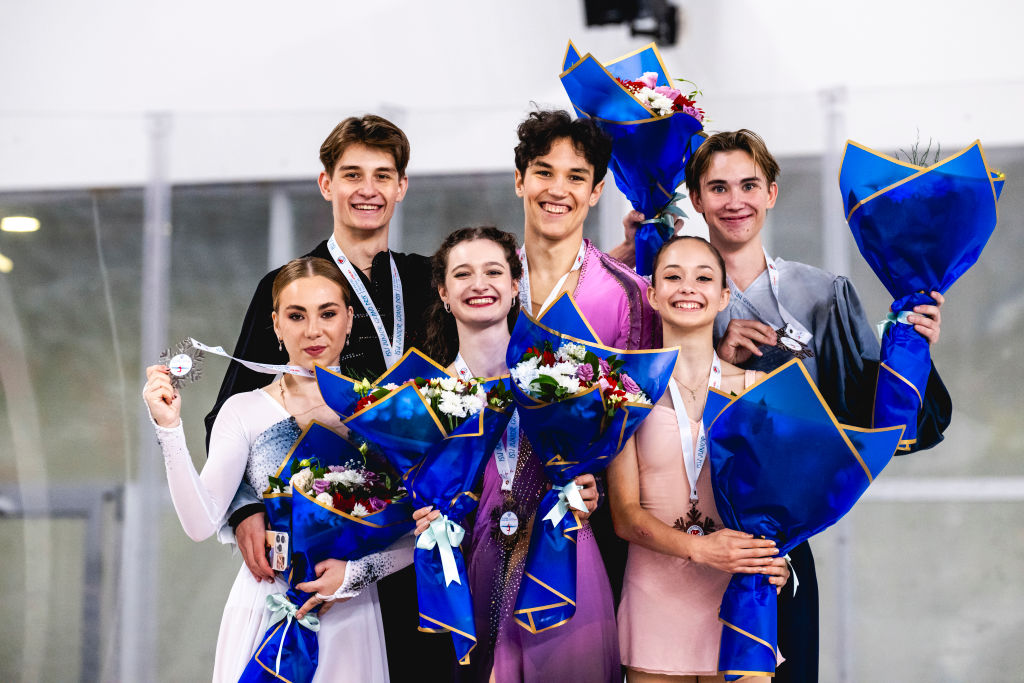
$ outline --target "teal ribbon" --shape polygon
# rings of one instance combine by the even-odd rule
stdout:
[[[284,649],[284,640],[288,630],[295,618],[298,607],[289,600],[284,593],[270,594],[266,599],[266,605],[271,614],[268,625],[268,629],[280,621],[287,618],[287,622],[281,634],[281,644],[278,648],[278,652],[275,665],[275,676],[280,673],[281,656]],[[299,624],[316,633],[320,628],[319,618],[314,614],[308,613],[301,619],[297,620]]]
[[[578,485],[574,482],[570,482],[563,486],[552,486],[553,490],[559,491],[558,500],[545,517],[543,521],[551,521],[553,526],[557,526],[561,520],[568,512],[570,507],[583,512],[587,512],[587,508],[579,492],[583,487]]]
[[[889,326],[895,323],[907,324],[911,324],[907,318],[913,313],[910,311],[901,311],[897,314],[890,311],[885,318],[876,324],[879,338],[883,337]]]
[[[653,218],[642,221],[641,224],[646,224],[661,223],[674,230],[675,228],[674,222],[676,218],[687,218],[685,212],[677,206],[677,202],[687,197],[685,195],[676,191],[673,195],[668,204]]]
[[[450,585],[453,581],[461,585],[454,555],[452,548],[460,546],[466,531],[458,524],[442,514],[436,519],[430,522],[429,528],[417,538],[416,547],[425,550],[429,551],[438,546],[446,586]]]

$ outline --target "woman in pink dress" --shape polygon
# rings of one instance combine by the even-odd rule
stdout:
[[[655,259],[652,283],[646,296],[661,317],[664,345],[680,348],[670,388],[609,468],[609,496],[616,533],[631,543],[617,620],[621,655],[630,682],[667,681],[719,681],[718,653],[722,627],[717,618],[718,608],[732,573],[764,573],[777,586],[784,585],[789,573],[772,540],[754,539],[750,534],[723,528],[715,506],[709,473],[703,467],[706,451],[702,414],[710,386],[727,393],[740,393],[761,375],[721,361],[713,350],[713,327],[716,314],[727,305],[729,296],[722,258],[710,244],[697,237],[675,237],[666,244]],[[746,677],[742,680],[767,681],[767,677]]]

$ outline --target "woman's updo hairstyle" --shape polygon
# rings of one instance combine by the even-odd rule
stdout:
[[[706,247],[712,254],[715,258],[721,270],[721,286],[726,288],[726,272],[724,259],[719,251],[708,241],[700,236],[692,235],[675,235],[664,243],[657,252],[653,260],[651,281],[654,282],[656,278],[659,264],[663,254],[671,245],[683,240],[690,240],[698,242]]]
[[[280,301],[280,294],[288,285],[297,280],[310,277],[322,276],[338,284],[341,289],[345,306],[351,306],[353,297],[348,283],[342,274],[339,268],[329,261],[319,257],[306,256],[291,260],[280,269],[273,282],[272,289],[272,303],[274,312],[278,310]]]

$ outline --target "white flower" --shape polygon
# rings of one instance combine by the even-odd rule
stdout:
[[[382,386],[382,388],[388,391],[392,391],[398,388],[400,386],[394,383],[388,383]]]
[[[333,483],[337,483],[345,486],[349,488],[361,485],[365,482],[365,478],[359,471],[353,470],[346,470],[335,472],[327,472],[323,478]]]
[[[355,517],[364,517],[370,514],[370,511],[360,503],[355,503],[352,510],[350,514]]]
[[[455,390],[457,386],[457,379],[450,377],[444,377],[439,380],[439,384],[442,390],[447,392],[451,392]]]
[[[560,347],[557,355],[559,360],[581,362],[584,360],[586,353],[586,348],[582,345],[570,342],[566,342]]]
[[[574,377],[558,376],[555,378],[559,385],[565,388],[570,394],[574,394],[580,392],[580,380]]]
[[[312,471],[308,468],[304,468],[292,476],[290,481],[292,486],[300,491],[307,492],[311,489],[313,478]]]
[[[438,408],[442,413],[456,417],[465,417],[467,413],[466,408],[460,396],[449,391],[446,391],[441,394],[438,404]]]
[[[319,493],[316,497],[316,501],[321,503],[327,506],[332,506],[333,498],[330,493],[326,492]]]
[[[477,415],[483,408],[485,399],[477,393],[472,393],[462,397],[462,402],[468,415]]]
[[[419,388],[419,392],[423,397],[428,398],[429,398],[430,393],[430,389],[429,384],[428,386],[424,386]]]

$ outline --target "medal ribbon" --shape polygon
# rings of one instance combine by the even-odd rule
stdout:
[[[502,482],[501,491],[511,491],[514,480],[519,455],[520,435],[520,422],[518,412],[515,410],[501,439],[496,446],[494,453],[495,463]],[[452,365],[461,379],[468,380],[473,376],[464,359],[459,352]]]
[[[562,275],[540,308],[537,318],[552,304],[559,294],[568,277],[571,273],[580,269],[585,258],[586,242],[582,241],[572,266],[569,271]],[[532,311],[532,300],[530,294],[529,268],[525,245],[519,249],[519,255],[522,265],[522,275],[519,285],[519,292],[521,305],[525,306],[527,311]]]
[[[220,346],[210,347],[192,338],[188,338],[189,343],[197,349],[233,360],[250,369],[257,372],[274,375],[283,374],[290,374],[305,377],[315,377],[315,372],[299,366],[293,365],[259,363],[238,358],[230,355]],[[340,372],[340,366],[331,366],[326,369],[336,372]]]
[[[579,492],[584,488],[578,485],[571,481],[563,486],[553,485],[551,489],[559,491],[557,502],[543,519],[552,522],[552,526],[557,526],[561,520],[568,512],[570,507],[583,512],[587,512],[587,508]]]
[[[401,358],[404,348],[405,315],[403,289],[393,255],[389,253],[392,282],[392,290],[394,321],[390,342],[380,314],[355,268],[343,252],[332,234],[327,244],[333,258],[369,317],[375,329],[386,366],[389,368]]]
[[[812,334],[784,307],[779,296],[779,290],[780,274],[774,261],[763,247],[764,255],[771,289],[779,314],[786,326],[786,335],[806,346],[812,338]],[[768,322],[753,303],[741,292],[732,280],[727,275],[727,280],[732,296],[751,311],[761,322]]]
[[[692,440],[688,417],[678,388],[674,379],[669,384],[669,389],[679,429],[679,435],[683,453],[683,460],[690,486],[690,501],[695,504],[698,500],[697,487],[697,479],[706,460],[707,452],[707,441],[703,419],[703,407],[698,433],[696,453]],[[721,362],[716,353],[713,353],[713,359],[709,374],[708,387],[719,389],[721,385]],[[707,402],[705,397],[705,408]]]
[[[461,581],[458,576],[458,571],[453,552],[453,547],[459,547],[464,537],[466,530],[443,514],[436,519],[430,522],[428,529],[417,538],[416,547],[425,550],[432,550],[436,545],[439,551],[446,587],[450,585],[453,581],[461,585]]]

